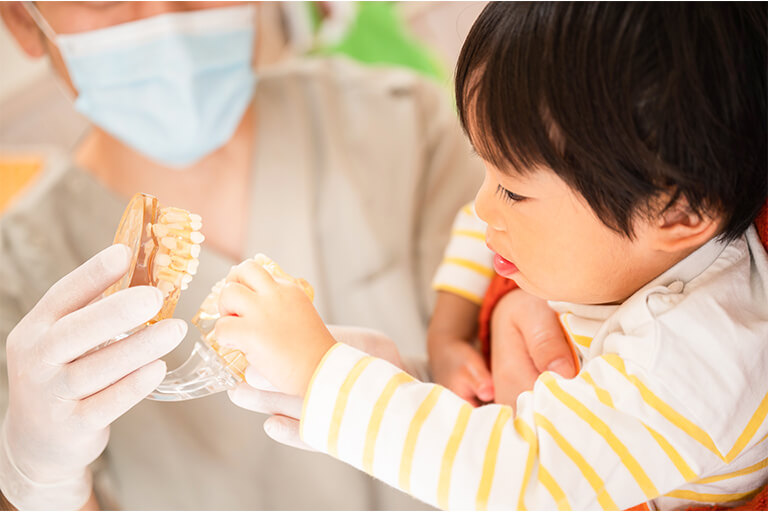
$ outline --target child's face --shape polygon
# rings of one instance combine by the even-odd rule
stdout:
[[[476,212],[487,224],[486,243],[496,254],[494,265],[497,273],[515,280],[521,288],[541,298],[588,304],[610,303],[623,301],[664,269],[666,255],[653,247],[653,226],[640,220],[635,223],[635,239],[631,240],[605,226],[597,217],[583,198],[552,171],[544,168],[523,176],[504,174],[487,161],[484,183],[476,196]],[[524,197],[521,201],[509,193]]]

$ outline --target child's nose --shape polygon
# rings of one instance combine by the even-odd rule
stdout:
[[[487,175],[476,195],[475,202],[475,210],[479,218],[485,222],[490,229],[497,231],[505,231],[505,225],[502,217],[499,213],[494,200],[495,196],[496,185],[491,183]]]

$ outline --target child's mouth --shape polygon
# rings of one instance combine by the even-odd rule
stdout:
[[[495,272],[503,277],[509,278],[514,274],[518,272],[517,266],[496,253],[494,257],[493,264]]]

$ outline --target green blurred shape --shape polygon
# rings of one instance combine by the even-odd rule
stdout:
[[[442,82],[448,77],[446,71],[438,59],[427,46],[410,34],[398,11],[397,2],[381,1],[356,2],[357,13],[339,42],[328,46],[320,46],[310,53],[317,55],[342,54],[364,63],[373,64],[386,64],[406,67]],[[319,9],[315,2],[308,2],[312,21],[317,31],[321,22]]]

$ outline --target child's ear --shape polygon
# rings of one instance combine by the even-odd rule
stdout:
[[[697,213],[692,210],[684,198],[679,198],[675,203],[659,214],[656,221],[654,241],[655,248],[664,252],[678,252],[701,246],[719,233],[721,222],[720,216],[709,216],[703,213]]]

